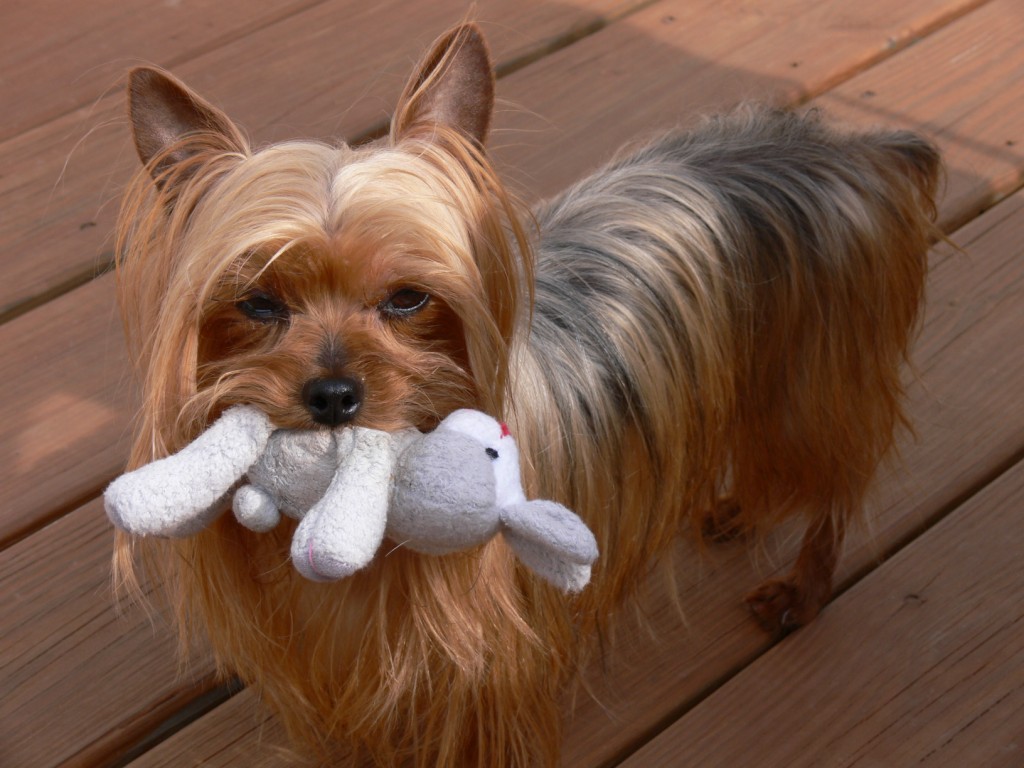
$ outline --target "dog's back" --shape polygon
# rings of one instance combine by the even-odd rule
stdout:
[[[545,477],[546,491],[563,494],[598,529],[607,577],[622,588],[687,517],[699,524],[723,492],[729,495],[727,526],[748,531],[795,511],[809,514],[817,538],[784,608],[760,617],[773,628],[809,621],[829,594],[831,573],[844,522],[858,511],[875,468],[892,446],[894,431],[902,422],[900,369],[920,310],[940,163],[933,147],[911,132],[838,133],[815,116],[748,107],[706,122],[692,132],[669,134],[610,164],[536,211],[541,233],[536,258],[536,297],[526,370],[529,391],[549,393],[550,446],[560,434],[576,438],[564,447],[573,478]]]

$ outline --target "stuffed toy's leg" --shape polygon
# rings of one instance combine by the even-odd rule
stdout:
[[[245,484],[238,488],[234,494],[232,506],[236,518],[241,525],[253,531],[261,533],[267,532],[276,527],[280,520],[280,511],[273,497],[263,489],[250,484]]]
[[[132,534],[183,537],[196,533],[207,525],[220,511],[220,502],[263,452],[273,429],[265,413],[251,406],[236,406],[229,409],[212,425],[191,443],[176,454],[146,465],[115,480],[104,493],[105,508],[110,519],[119,528]]]
[[[325,494],[303,517],[293,537],[291,555],[295,567],[303,576],[316,581],[336,580],[345,577],[366,566],[372,559],[383,541],[396,451],[395,437],[377,430],[356,427],[343,431],[337,451],[342,456],[338,469]]]

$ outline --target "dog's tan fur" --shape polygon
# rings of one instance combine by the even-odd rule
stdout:
[[[114,563],[125,584],[137,584],[136,547],[164,584],[185,642],[192,630],[206,636],[225,672],[237,674],[275,708],[297,741],[328,755],[341,743],[382,764],[505,766],[555,762],[560,739],[557,701],[596,632],[683,528],[699,530],[713,508],[717,527],[746,532],[795,514],[807,515],[809,532],[791,577],[762,586],[749,601],[767,627],[782,631],[810,621],[828,598],[842,536],[903,419],[899,370],[920,311],[939,162],[931,146],[907,132],[843,134],[815,118],[747,108],[686,133],[669,135],[615,161],[530,216],[505,192],[484,151],[495,88],[487,51],[475,26],[463,25],[442,37],[413,76],[397,108],[390,136],[362,149],[293,141],[254,152],[228,118],[164,72],[133,71],[129,95],[136,143],[145,168],[127,195],[117,241],[120,302],[144,397],[132,466],[179,449],[230,403],[256,403],[281,427],[314,427],[298,393],[310,378],[341,374],[360,380],[366,395],[354,423],[383,429],[430,428],[455,407],[476,407],[505,417],[521,444],[528,493],[560,500],[580,513],[596,533],[601,553],[590,588],[571,600],[531,577],[498,539],[473,552],[433,558],[388,545],[369,568],[338,584],[307,583],[287,562],[292,526],[256,535],[226,516],[191,540],[134,542],[119,534]],[[382,309],[402,290],[430,297],[421,309],[399,317]],[[239,309],[253,295],[272,299],[273,317],[256,319]]]

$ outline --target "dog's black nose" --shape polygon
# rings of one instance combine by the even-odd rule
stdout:
[[[363,386],[358,380],[349,377],[312,379],[303,386],[302,399],[314,422],[332,427],[351,421],[360,409],[363,397]]]

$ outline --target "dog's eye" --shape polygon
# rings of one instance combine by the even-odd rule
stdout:
[[[486,455],[492,460],[497,460],[499,456],[498,450],[489,447],[485,449]]]
[[[264,322],[287,320],[290,314],[287,306],[279,299],[269,294],[262,292],[254,292],[244,299],[236,303],[236,307],[249,318]]]
[[[379,309],[385,314],[397,317],[405,317],[410,316],[420,311],[429,303],[430,295],[424,292],[413,289],[405,288],[393,293],[379,305]]]

